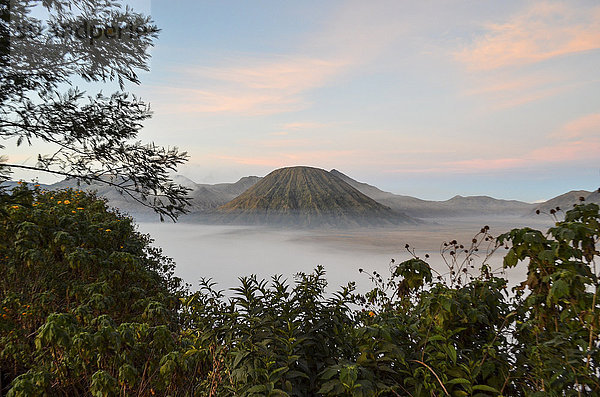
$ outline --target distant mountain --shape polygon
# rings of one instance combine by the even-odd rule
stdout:
[[[598,191],[574,190],[558,196],[536,206],[532,211],[533,212],[539,211],[547,213],[552,209],[560,208],[564,211],[571,209],[573,205],[581,203],[581,198],[583,198],[586,203],[590,202],[600,204],[600,194]]]
[[[222,183],[213,185],[207,184],[199,184],[184,176],[178,175],[173,177],[174,182],[191,189],[189,195],[191,202],[189,209],[190,213],[202,213],[211,211],[233,199],[255,183],[261,178],[255,176],[245,177],[234,183]],[[123,211],[140,217],[153,219],[154,213],[153,211],[134,200],[126,194],[121,194],[115,189],[108,185],[100,183],[91,183],[93,184],[81,183],[79,185],[75,179],[67,179],[45,187],[51,189],[77,188],[90,191],[96,191],[98,196],[106,198],[111,206],[118,208]],[[10,182],[10,184],[16,184],[16,182]]]
[[[399,195],[383,191],[371,185],[357,181],[336,170],[332,170],[331,172],[364,194],[397,211],[401,211],[412,217],[421,218],[473,217],[478,216],[519,215],[524,215],[533,209],[535,205],[514,200],[501,200],[486,196],[457,196],[445,201],[434,201],[424,200],[409,196]]]
[[[395,194],[388,192],[383,191],[375,186],[370,185],[366,183],[359,182],[349,177],[336,169],[333,169],[329,172],[333,175],[341,179],[345,182],[358,190],[362,193],[375,200],[385,199],[396,196]]]
[[[198,186],[198,184],[190,179],[182,175],[177,175],[173,176],[173,182],[182,186],[192,189],[196,189]]]
[[[263,178],[242,194],[218,209],[224,220],[245,223],[292,224],[304,226],[327,225],[335,226],[388,225],[402,223],[416,223],[417,221],[401,213],[392,210],[362,193],[334,174],[318,168],[306,167],[289,167],[275,170]]]
[[[278,216],[271,216],[271,221],[279,217],[287,211],[296,213],[297,218],[304,210],[304,223],[315,224],[314,218],[329,212],[329,217],[341,211],[338,207],[352,208],[351,201],[361,202],[342,223],[356,223],[361,217],[361,211],[374,213],[376,221],[386,223],[385,218],[390,215],[388,223],[403,222],[410,218],[447,218],[492,216],[532,216],[538,208],[542,213],[558,207],[566,211],[582,197],[588,202],[600,204],[600,192],[583,190],[572,191],[558,196],[543,203],[531,204],[513,200],[501,200],[486,196],[456,196],[446,201],[433,201],[387,192],[369,184],[357,181],[335,169],[327,171],[309,167],[292,167],[272,172],[279,178],[275,183],[270,175],[263,178],[256,176],[243,177],[235,183],[199,184],[181,175],[174,176],[174,181],[191,189],[190,193],[191,203],[189,208],[190,214],[182,217],[183,220],[218,222],[230,222],[233,218],[229,215],[223,220],[223,214],[231,210],[230,206],[243,204],[241,198],[233,204],[228,204],[248,190],[251,195],[253,186],[266,186],[258,184],[268,177],[273,190],[272,197],[275,201],[281,203],[282,208],[273,211],[274,207],[267,212],[272,215],[277,212]],[[107,199],[110,205],[139,218],[152,220],[156,219],[154,212],[126,195],[122,195],[110,186],[99,183],[78,185],[75,179],[67,179],[51,185],[41,185],[46,189],[58,189],[70,187],[97,191],[98,195]],[[249,200],[243,203],[248,208],[234,208],[240,221],[244,218],[246,223],[251,221],[260,210],[261,204],[255,202],[252,206]],[[331,197],[336,194],[341,194],[341,181],[363,195],[360,200],[351,194],[343,196],[352,200],[342,200],[338,205]],[[309,194],[312,202],[300,202],[284,210],[283,201],[286,193],[291,197],[303,198],[303,194]],[[10,189],[18,183],[13,181],[7,181],[2,184]],[[283,170],[289,170],[289,175],[285,177]],[[328,196],[323,193],[331,189]],[[314,187],[309,189],[309,181]]]
[[[456,196],[448,200],[440,202],[444,208],[448,209],[455,216],[467,216],[470,212],[478,215],[519,215],[527,213],[533,206],[533,204],[514,200],[509,200],[497,199],[487,196]]]
[[[210,185],[197,185],[196,189],[190,192],[191,204],[190,211],[193,212],[210,210],[218,207],[231,199],[229,195],[225,195],[221,192],[213,190]]]
[[[589,195],[586,198],[586,202],[591,202],[600,205],[600,187],[598,190],[594,191]]]
[[[211,185],[201,185],[206,186],[212,190],[221,194],[229,198],[225,201],[229,201],[236,197],[251,187],[258,182],[262,178],[255,176],[248,176],[242,178],[234,183],[223,183]]]
[[[256,176],[247,176],[249,177],[244,177],[234,183],[223,183],[211,185],[209,184],[197,184],[195,189],[190,194],[192,201],[190,212],[203,212],[213,210],[222,205],[230,201],[245,191],[256,183],[260,178]]]

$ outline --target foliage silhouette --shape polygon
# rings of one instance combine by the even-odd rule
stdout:
[[[165,215],[175,220],[188,203],[187,189],[172,182],[168,173],[187,160],[187,155],[176,148],[164,148],[138,142],[137,137],[143,122],[151,116],[149,106],[139,99],[123,91],[126,81],[139,85],[138,70],[148,70],[149,51],[159,31],[150,18],[112,1],[80,0],[24,1],[0,0],[0,137],[18,145],[43,143],[53,149],[49,155],[39,155],[36,166],[0,162],[0,180],[8,178],[11,169],[25,169],[71,177],[88,183],[99,182],[114,186],[119,192],[155,210],[162,219]],[[109,96],[100,92],[90,96],[75,86],[78,79],[90,83],[106,83],[117,80],[121,89]],[[43,10],[49,15],[45,21],[35,17],[33,10]]]

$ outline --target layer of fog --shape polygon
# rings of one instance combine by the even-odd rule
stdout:
[[[359,290],[365,291],[373,286],[366,274],[359,274],[359,268],[369,272],[376,271],[386,278],[390,273],[390,262],[392,258],[398,263],[412,257],[404,248],[407,243],[416,250],[415,254],[422,258],[429,254],[428,262],[438,273],[447,273],[448,269],[439,252],[442,242],[456,239],[467,246],[482,226],[488,224],[493,235],[498,235],[514,227],[531,226],[544,230],[553,223],[547,219],[532,220],[520,218],[474,219],[464,220],[440,220],[424,225],[413,225],[381,229],[317,230],[289,230],[260,227],[161,223],[141,222],[139,228],[141,232],[150,234],[155,240],[154,245],[162,248],[165,255],[174,259],[176,263],[176,274],[196,289],[200,278],[210,278],[217,283],[219,289],[227,290],[239,285],[238,277],[254,274],[263,280],[279,273],[292,282],[297,272],[312,272],[318,264],[325,267],[330,293],[351,281],[355,281]],[[526,269],[524,263],[504,274],[512,285],[524,280]],[[488,260],[491,267],[498,273],[501,266],[504,249],[500,249]],[[482,254],[475,262],[476,268],[483,258]]]

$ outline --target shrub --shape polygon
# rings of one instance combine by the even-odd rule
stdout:
[[[22,186],[1,197],[0,252],[0,366],[3,392],[11,396],[68,394],[74,395],[319,396],[488,396],[599,395],[599,282],[595,264],[600,228],[599,207],[594,204],[579,204],[545,233],[528,228],[515,229],[494,239],[485,226],[469,245],[453,241],[444,244],[442,252],[449,266],[447,274],[436,274],[423,258],[414,258],[393,266],[388,280],[376,273],[369,274],[375,286],[367,294],[357,294],[352,283],[333,295],[326,295],[325,271],[319,266],[312,274],[298,274],[293,284],[274,276],[269,282],[252,277],[240,278],[240,284],[228,299],[207,280],[202,280],[199,291],[190,294],[173,274],[173,263],[150,245],[150,237],[137,233],[131,219],[107,209],[105,202],[87,193],[70,190],[47,192]],[[527,266],[527,279],[508,292],[506,280],[493,272],[484,260],[476,274],[473,259],[487,246],[489,253],[505,247],[504,267]]]
[[[107,390],[127,392],[166,388],[167,382],[159,383],[157,373],[161,359],[175,348],[179,329],[178,311],[179,299],[184,291],[180,280],[173,276],[174,264],[149,245],[150,238],[137,232],[131,219],[107,208],[105,202],[90,194],[74,190],[48,192],[23,185],[2,198],[2,219],[0,228],[0,362],[3,390],[12,382],[11,395],[41,395],[45,393],[77,395],[91,389],[93,395],[106,395]]]

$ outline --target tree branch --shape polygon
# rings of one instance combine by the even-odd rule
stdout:
[[[175,222],[179,215],[163,209],[162,207],[150,204],[145,200],[141,199],[132,193],[130,187],[104,179],[98,176],[92,175],[77,175],[67,172],[17,164],[1,163],[0,167],[12,168],[16,168],[59,175],[85,181],[83,182],[93,181],[105,184],[116,188],[121,194],[126,193],[131,199],[144,206],[153,210],[161,215],[166,215]],[[159,194],[151,194],[153,197],[170,199],[169,195]],[[180,198],[179,200],[184,202],[181,204],[188,205],[190,200],[186,198]],[[187,213],[186,209],[180,209],[180,213]],[[134,181],[133,187],[137,187]],[[189,190],[189,189],[182,186],[183,189]]]

